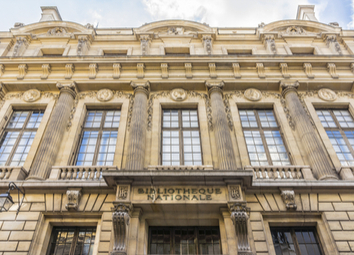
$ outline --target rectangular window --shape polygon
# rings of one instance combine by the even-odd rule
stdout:
[[[279,128],[272,110],[240,110],[239,112],[244,135],[251,164],[253,166],[282,165],[282,166],[291,165],[288,154],[281,135]]]
[[[48,250],[47,255],[91,255],[93,252],[93,248],[95,240],[96,232],[96,227],[54,227],[52,233],[50,241],[49,249]]]
[[[316,110],[318,116],[325,130],[340,161],[343,166],[354,166],[354,121],[348,110]]]
[[[202,165],[202,157],[201,150],[199,126],[197,110],[163,110],[162,131],[162,165]]]
[[[304,228],[306,227],[298,228],[295,227],[291,228],[271,228],[271,233],[276,254],[277,255],[319,255],[323,254],[320,246],[315,228]]]
[[[35,136],[35,135],[43,116],[43,111],[14,111],[4,131],[0,141],[0,166],[23,166]]]
[[[83,129],[81,136],[80,144],[77,155],[76,165],[81,166],[91,166],[95,165],[102,166],[109,166],[113,165],[117,137],[120,118],[120,111],[114,110],[106,111],[99,110],[95,111],[87,111]]]
[[[182,255],[197,254],[207,254],[211,255],[216,254],[222,254],[220,244],[220,235],[218,227],[150,227],[149,232],[149,254],[178,254]]]

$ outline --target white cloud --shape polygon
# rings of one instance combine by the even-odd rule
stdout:
[[[348,23],[347,26],[348,29],[354,29],[354,0],[352,0],[351,5],[352,10],[351,11],[352,15],[351,16],[351,22]]]

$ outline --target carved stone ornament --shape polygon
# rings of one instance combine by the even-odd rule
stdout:
[[[301,27],[295,26],[292,26],[288,27],[285,31],[280,34],[284,35],[302,35],[307,34],[307,31]]]
[[[253,88],[249,88],[251,89],[247,89],[244,93],[244,97],[248,100],[253,101],[258,101],[262,98],[262,94],[261,91],[258,90]]]
[[[66,207],[67,210],[77,210],[80,201],[81,195],[81,191],[79,190],[67,190],[67,192],[66,193],[68,202],[65,207]]]
[[[97,100],[102,101],[100,102],[105,102],[110,101],[113,97],[113,92],[111,90],[107,89],[102,89],[98,91],[96,95]]]
[[[335,92],[329,89],[323,88],[318,91],[318,97],[323,100],[326,101],[333,101],[337,99],[337,96]]]
[[[112,214],[113,226],[114,237],[113,246],[113,250],[110,255],[126,255],[127,253],[127,245],[130,216],[130,214],[129,216],[131,210],[130,206],[122,203],[118,203],[120,204],[115,205],[113,215]]]
[[[287,209],[290,210],[296,210],[297,206],[295,203],[295,192],[292,190],[282,190],[281,192],[281,196],[283,201],[285,204]]]
[[[41,92],[39,90],[35,89],[30,89],[32,90],[28,90],[23,94],[22,99],[27,102],[34,102],[41,98]]]
[[[47,35],[52,36],[63,36],[67,34],[67,32],[65,28],[61,27],[54,27],[56,28],[49,29],[47,33]]]
[[[123,200],[127,199],[128,195],[128,193],[129,187],[127,186],[119,186],[118,195],[118,199]]]
[[[170,94],[170,95],[172,99],[172,100],[177,101],[182,101],[186,99],[187,95],[186,91],[184,89],[178,88],[173,90],[172,90]]]
[[[240,187],[239,185],[231,185],[233,186],[229,186],[229,191],[230,199],[233,200],[242,200],[242,197]]]

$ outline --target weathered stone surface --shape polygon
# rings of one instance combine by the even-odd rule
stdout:
[[[326,215],[327,220],[349,220],[347,213],[343,212],[325,212],[325,217]]]

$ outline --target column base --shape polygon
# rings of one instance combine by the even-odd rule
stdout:
[[[352,170],[350,168],[346,167],[342,167],[340,171],[339,170],[339,174],[342,180],[354,180],[354,176]]]
[[[29,178],[28,176],[26,180],[39,180],[43,181],[47,179],[37,176],[29,176]]]
[[[325,175],[321,177],[317,180],[338,180],[339,179],[338,176],[334,175]]]

